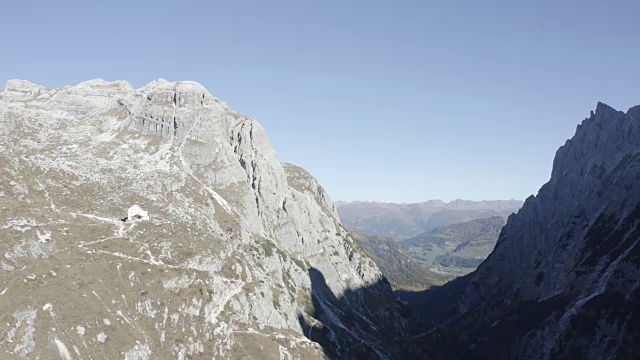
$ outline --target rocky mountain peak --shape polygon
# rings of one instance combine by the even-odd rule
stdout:
[[[621,157],[634,148],[640,138],[640,121],[630,115],[633,111],[626,113],[618,111],[603,103],[599,102],[594,112],[578,126],[574,137],[566,142],[557,152],[554,162],[551,180],[556,181],[568,174],[573,174],[581,176],[600,177],[619,162]]]
[[[447,205],[447,203],[446,203],[440,199],[432,199],[434,200],[429,200],[425,202],[424,201],[425,206],[436,207],[443,207]]]
[[[297,166],[280,164],[263,128],[254,119],[238,114],[197,83],[158,80],[136,90],[124,81],[110,82],[98,79],[67,87],[47,89],[24,81],[8,81],[6,91],[0,92],[0,164],[0,253],[6,254],[0,262],[0,336],[9,336],[11,341],[0,341],[1,357],[50,358],[50,354],[74,354],[73,358],[122,357],[146,360],[154,358],[323,358],[319,344],[310,341],[312,329],[319,328],[339,346],[334,353],[347,357],[354,343],[359,351],[388,359],[387,341],[405,332],[411,323],[408,313],[401,311],[381,273],[345,231],[326,192],[311,175]],[[128,220],[128,210],[137,203],[145,210],[141,219]],[[321,279],[321,289],[316,289],[312,278]]]
[[[627,115],[639,121],[640,121],[640,105],[632,107],[627,111]]]
[[[88,91],[92,91],[89,89],[94,89],[94,91],[103,92],[117,91],[126,92],[130,92],[134,91],[133,87],[126,81],[122,80],[110,82],[103,79],[94,79],[92,80],[84,81],[75,86],[75,88],[80,89],[85,89]]]
[[[640,219],[640,123],[636,115],[637,107],[625,114],[599,102],[595,112],[578,126],[576,134],[557,151],[550,181],[541,188],[536,196],[529,197],[518,213],[510,216],[493,251],[474,273],[446,285],[442,294],[449,304],[454,297],[455,309],[447,313],[449,324],[482,354],[493,358],[546,359],[573,358],[597,359],[612,358],[633,358],[639,352],[637,347],[629,346],[640,333],[637,303],[640,296],[640,243],[639,239]]]
[[[44,88],[44,87],[37,85],[25,80],[13,79],[15,80],[10,80],[6,81],[5,90],[8,91],[35,92]]]

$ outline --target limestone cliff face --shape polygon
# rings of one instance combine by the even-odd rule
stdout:
[[[550,180],[535,197],[530,197],[518,213],[510,217],[500,236],[494,251],[475,273],[448,287],[452,289],[466,283],[449,324],[487,358],[549,359],[572,358],[597,359],[618,359],[635,358],[640,351],[636,340],[640,334],[640,185],[640,117],[636,108],[624,113],[599,103],[596,111],[578,127],[575,136],[557,151]]]
[[[0,352],[6,357],[81,359],[96,358],[152,359],[243,358],[306,359],[323,357],[320,346],[304,337],[301,320],[332,330],[331,316],[315,320],[310,274],[322,274],[326,287],[338,299],[345,291],[377,284],[369,290],[384,303],[396,303],[373,262],[361,254],[340,223],[334,205],[322,187],[307,172],[295,166],[280,164],[263,128],[255,121],[235,112],[197,83],[157,81],[135,91],[127,82],[88,81],[72,87],[48,89],[19,80],[7,82],[6,91],[0,91],[0,254]],[[359,314],[351,329],[340,329],[357,340],[366,335],[366,341],[375,344],[378,336],[372,329],[357,324],[391,324],[400,331],[408,321],[406,313],[381,313],[374,308]],[[141,204],[149,213],[150,221],[122,221],[132,204]],[[363,299],[349,298],[351,308],[368,308]]]

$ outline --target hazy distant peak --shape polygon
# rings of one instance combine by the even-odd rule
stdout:
[[[396,203],[389,201],[368,200],[362,200],[344,201],[340,200],[335,202],[336,206],[340,206],[354,204],[393,204],[404,205],[408,205],[408,203]]]
[[[425,202],[421,203],[427,206],[440,207],[442,207],[446,205],[448,203],[440,199],[432,199],[434,200],[429,200]]]
[[[447,202],[437,199],[424,202],[407,204],[357,201],[335,203],[342,221],[345,225],[371,235],[385,235],[398,240],[405,239],[425,232],[440,226],[477,219],[498,216],[506,217],[519,210],[524,202],[517,200],[498,200],[476,201],[458,199],[447,203]]]
[[[505,200],[471,200],[457,199],[449,201],[445,201],[440,199],[433,199],[422,202],[398,202],[378,200],[355,200],[347,201],[339,200],[335,202],[337,206],[340,206],[356,204],[390,204],[402,206],[412,206],[419,205],[423,206],[440,207],[451,206],[449,207],[464,206],[472,206],[480,204],[495,205],[503,204],[508,205],[512,205],[522,203],[522,201],[513,199]]]

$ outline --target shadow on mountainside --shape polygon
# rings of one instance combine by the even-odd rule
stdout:
[[[349,289],[337,297],[329,287],[322,272],[312,267],[309,271],[312,289],[312,307],[307,305],[307,314],[300,314],[298,318],[305,336],[309,339],[320,344],[328,359],[472,359],[468,351],[459,345],[454,336],[440,328],[429,323],[415,320],[409,310],[395,298],[386,279],[358,289]]]
[[[466,288],[471,275],[466,275],[455,279],[441,286],[434,286],[428,289],[421,291],[406,291],[402,290],[394,291],[394,295],[404,303],[412,313],[423,321],[435,322],[438,323],[448,319],[451,319],[458,315],[456,305]]]

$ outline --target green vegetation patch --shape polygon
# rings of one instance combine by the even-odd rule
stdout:
[[[307,271],[309,267],[306,263],[306,261],[298,259],[291,257],[291,260],[302,270],[306,272]]]
[[[276,250],[277,248],[276,246],[272,241],[265,239],[259,243],[263,249],[266,256],[269,257],[273,256],[275,248]]]

